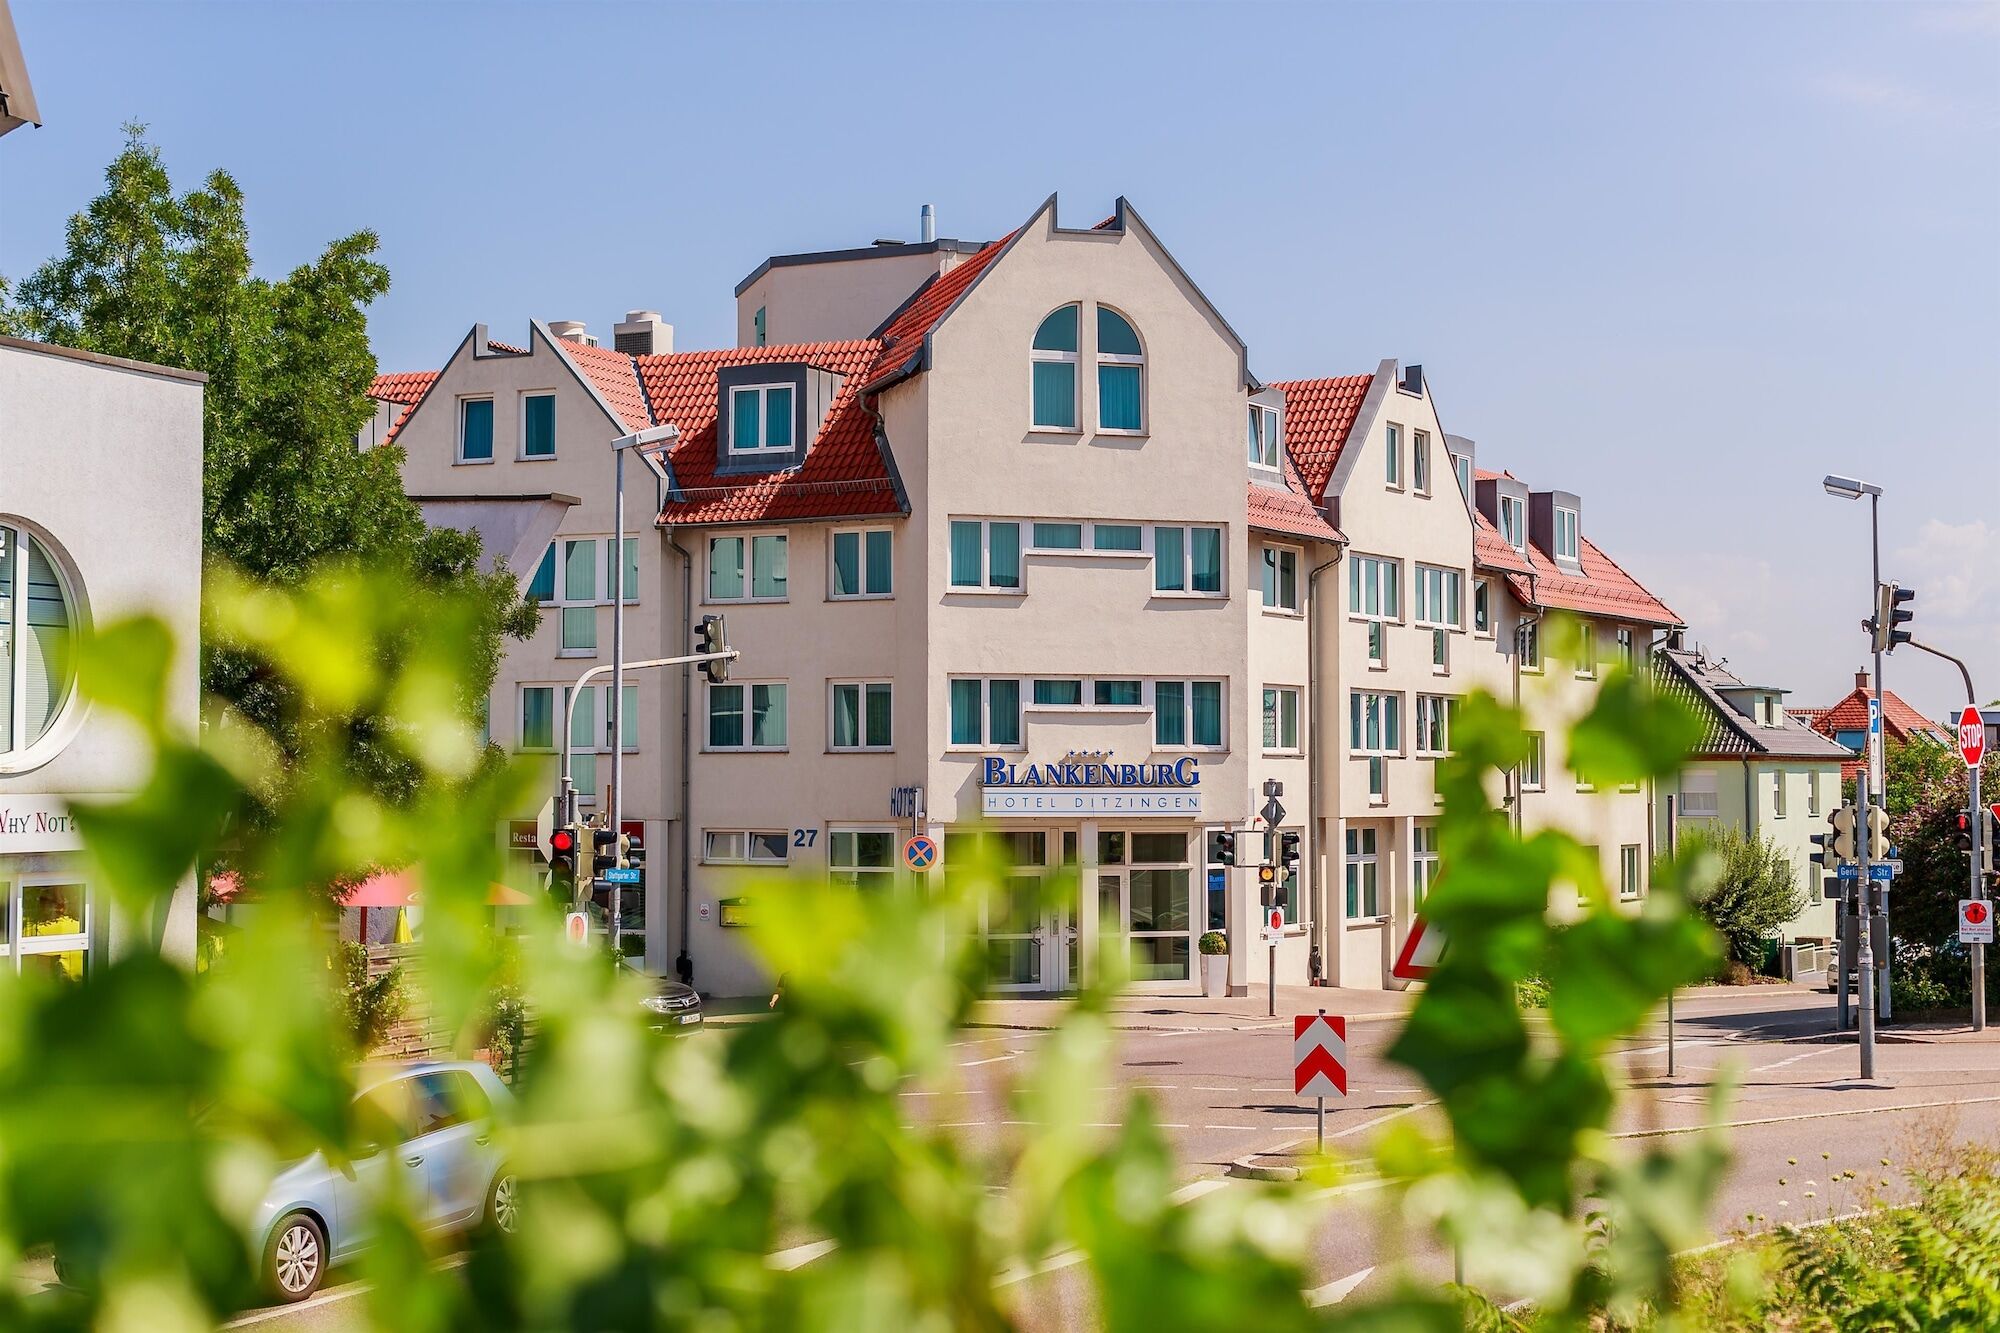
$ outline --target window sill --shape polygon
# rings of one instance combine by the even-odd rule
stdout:
[[[998,745],[957,743],[947,745],[944,752],[948,755],[978,756],[989,753],[1026,753],[1027,747],[1023,744],[1004,746]]]
[[[1387,668],[1385,660],[1375,659],[1369,661],[1366,665],[1367,670],[1375,672],[1386,672]]]
[[[788,596],[781,598],[749,598],[727,599],[704,598],[700,604],[706,606],[783,605],[789,602]]]
[[[947,586],[944,595],[948,597],[973,597],[1015,599],[1025,598],[1026,594],[1025,589],[958,586]]]
[[[1385,915],[1349,917],[1344,924],[1346,929],[1350,930],[1361,929],[1375,929],[1385,927],[1389,924],[1389,918]]]
[[[703,746],[699,752],[703,754],[725,755],[756,754],[790,754],[789,747],[715,747]]]
[[[598,654],[597,649],[593,648],[566,648],[559,650],[557,655],[559,659],[595,658]]]
[[[535,455],[521,454],[513,461],[531,463],[550,462],[558,461],[558,455],[552,453]]]
[[[1263,757],[1273,759],[1300,759],[1304,757],[1304,752],[1299,748],[1281,749],[1271,749],[1267,748],[1260,751]]]
[[[1135,429],[1111,428],[1101,426],[1096,430],[1095,435],[1124,439],[1142,439],[1149,438],[1150,432],[1145,428]]]
[[[1531,785],[1523,782],[1520,790],[1525,794],[1538,794],[1542,793],[1547,789],[1540,785]]]
[[[893,593],[879,593],[847,594],[829,593],[825,600],[829,602],[879,602],[893,600]]]
[[[1156,589],[1150,595],[1152,599],[1173,600],[1227,602],[1230,596],[1226,591],[1199,591],[1164,589]]]
[[[1052,556],[1082,557],[1136,562],[1149,561],[1153,558],[1152,553],[1144,550],[1130,550],[1114,548],[1030,548],[1026,553],[1035,556]]]
[[[1150,716],[1155,709],[1145,705],[1045,704],[1026,702],[1021,705],[1023,713],[1094,714],[1105,714],[1117,716]]]
[[[1494,633],[1490,630],[1482,630],[1476,629],[1472,631],[1472,636],[1476,639],[1486,641],[1491,641],[1494,637]]]
[[[492,458],[475,459],[459,458],[454,461],[454,466],[486,466],[491,465],[496,461]]]
[[[1047,436],[1073,439],[1080,438],[1083,433],[1080,427],[1037,424],[1030,426],[1028,434],[1032,436]]]
[[[823,753],[827,755],[872,755],[891,754],[895,752],[893,746],[871,746],[839,747],[829,746]]]
[[[1304,620],[1304,611],[1300,609],[1266,605],[1261,608],[1262,614],[1268,617],[1272,617],[1293,620]]]

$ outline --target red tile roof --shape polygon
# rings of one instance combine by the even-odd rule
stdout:
[[[637,432],[655,424],[648,407],[646,392],[642,389],[632,356],[608,348],[596,347],[562,338],[550,340],[608,404],[628,431]]]
[[[925,285],[877,333],[881,348],[878,361],[868,376],[868,388],[874,390],[904,377],[914,369],[927,334],[1020,232],[1016,231],[994,242]]]
[[[869,340],[717,350],[638,357],[637,364],[656,418],[676,425],[681,433],[668,454],[675,490],[659,517],[662,523],[689,524],[800,520],[901,514],[903,508],[875,435],[875,419],[861,399],[865,375],[878,364],[883,344]],[[775,362],[804,363],[844,376],[823,428],[797,470],[717,477],[718,371],[721,367]]]
[[[1873,691],[1865,687],[1857,687],[1833,705],[1823,708],[1790,710],[1822,734],[1830,737],[1839,731],[1866,731],[1868,724],[1868,703]],[[1943,734],[1939,725],[1890,691],[1883,694],[1883,718],[1885,731],[1895,739],[1907,739],[1911,733],[1920,732],[1931,738],[1941,739]]]
[[[1332,542],[1345,541],[1343,537],[1302,494],[1250,481],[1248,485],[1248,524],[1251,529]]]
[[[1484,515],[1475,509],[1473,513],[1474,527],[1474,562],[1483,567],[1523,574],[1533,572],[1533,567],[1525,555],[1515,549]]]
[[[1474,554],[1477,567],[1505,573],[1509,587],[1520,602],[1554,609],[1654,625],[1678,626],[1682,620],[1587,538],[1579,537],[1581,575],[1564,569],[1530,540],[1523,550],[1516,550],[1481,512],[1474,510]],[[1475,481],[1513,479],[1511,473],[1482,470],[1474,470]]]
[[[1374,378],[1372,373],[1339,377],[1279,382],[1271,386],[1285,392],[1284,434],[1286,446],[1304,481],[1307,494],[1315,504],[1324,504],[1326,488]]]
[[[413,406],[436,380],[440,372],[434,370],[428,371],[378,374],[370,385],[369,396],[375,400]]]

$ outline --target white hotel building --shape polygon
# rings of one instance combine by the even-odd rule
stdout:
[[[679,671],[635,673],[626,693],[624,812],[647,835],[646,884],[627,918],[628,944],[656,971],[689,966],[702,990],[741,995],[769,986],[736,941],[745,911],[784,911],[783,901],[743,902],[745,869],[785,867],[893,891],[914,885],[898,854],[913,828],[941,840],[945,874],[977,827],[996,832],[1023,888],[1073,866],[1082,891],[1051,911],[995,901],[983,920],[996,990],[1055,992],[1074,987],[1103,921],[1129,944],[1139,985],[1182,992],[1198,985],[1194,941],[1207,928],[1229,932],[1234,987],[1266,976],[1254,886],[1266,782],[1282,783],[1283,826],[1303,835],[1303,870],[1289,883],[1279,980],[1382,986],[1435,866],[1430,762],[1448,741],[1449,699],[1477,685],[1512,690],[1521,626],[1550,608],[1617,617],[1622,627],[1672,624],[1675,618],[1579,538],[1575,498],[1541,492],[1492,554],[1480,534],[1512,521],[1472,472],[1470,444],[1444,435],[1419,368],[1289,384],[1260,383],[1243,342],[1128,204],[1086,230],[1059,226],[1053,198],[1008,237],[986,244],[939,240],[772,258],[738,285],[738,347],[679,353],[657,315],[635,311],[604,348],[577,324],[534,324],[518,348],[473,329],[441,371],[379,379],[382,410],[362,443],[402,447],[407,488],[438,521],[474,526],[549,608],[533,640],[511,646],[490,704],[493,741],[519,751],[553,751],[566,681],[609,659],[611,578],[624,580],[629,659],[685,652],[691,621],[719,610],[741,655],[723,686]],[[609,440],[662,423],[677,427],[664,485],[629,467],[628,512],[646,516],[615,550]],[[596,799],[613,741],[602,689],[579,708],[579,787]],[[1558,813],[1646,828],[1646,793],[1568,793]],[[1214,864],[1213,833],[1243,830],[1238,870]],[[1589,685],[1580,667],[1551,709]]]

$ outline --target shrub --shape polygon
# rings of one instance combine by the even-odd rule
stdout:
[[[1805,908],[1807,899],[1789,855],[1772,840],[1759,840],[1736,829],[1716,828],[1695,832],[1686,840],[1690,853],[1710,861],[1715,877],[1711,885],[1694,893],[1696,909],[1725,940],[1730,958],[1754,970],[1764,959],[1764,942]]]
[[[336,995],[343,1026],[358,1051],[364,1054],[381,1043],[389,1031],[408,1011],[401,967],[393,967],[371,978],[368,972],[368,957],[366,947],[357,941],[340,941],[332,963],[337,979]]]
[[[1219,955],[1227,953],[1228,949],[1227,937],[1222,932],[1210,931],[1205,933],[1199,938],[1198,945],[1199,951],[1204,955]]]

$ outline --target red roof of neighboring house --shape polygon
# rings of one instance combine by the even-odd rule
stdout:
[[[629,431],[636,432],[655,424],[632,356],[612,349],[597,347],[562,338],[551,338],[552,342],[608,404]]]
[[[922,349],[923,340],[953,305],[1018,234],[1018,230],[994,242],[923,286],[879,331],[880,357],[869,375],[868,389],[879,388],[911,371]]]
[[[679,427],[680,435],[668,454],[675,488],[659,517],[662,523],[736,523],[901,514],[902,504],[875,435],[875,418],[862,401],[862,383],[881,352],[880,342],[864,340],[639,356],[636,361],[656,418]],[[797,469],[760,474],[717,476],[718,371],[720,367],[775,362],[806,363],[844,377],[821,431]]]
[[[1868,702],[1873,693],[1869,687],[1857,687],[1835,704],[1825,708],[1790,709],[1823,735],[1832,736],[1839,731],[1865,731],[1868,726]],[[1939,725],[1903,700],[1891,690],[1882,697],[1884,728],[1891,737],[1906,740],[1911,733],[1920,732],[1931,738],[1942,739],[1943,734]]]
[[[1673,627],[1683,623],[1676,613],[1643,587],[1590,540],[1579,535],[1579,573],[1564,570],[1531,540],[1517,551],[1476,507],[1474,513],[1475,565],[1505,573],[1507,582],[1519,602],[1551,609]],[[1512,479],[1511,473],[1474,470],[1475,481]]]
[[[1509,572],[1525,574],[1533,571],[1533,567],[1525,555],[1515,549],[1484,515],[1475,509],[1473,513],[1474,525],[1474,555],[1476,564]]]
[[[369,396],[376,400],[414,406],[436,380],[440,371],[427,371],[378,374],[370,385]]]
[[[1280,382],[1271,386],[1285,392],[1284,436],[1287,450],[1299,470],[1308,495],[1315,504],[1324,503],[1326,488],[1375,376],[1370,374]]]
[[[1345,541],[1343,537],[1302,494],[1289,490],[1281,490],[1252,481],[1248,483],[1248,524],[1252,529],[1332,542]]]

